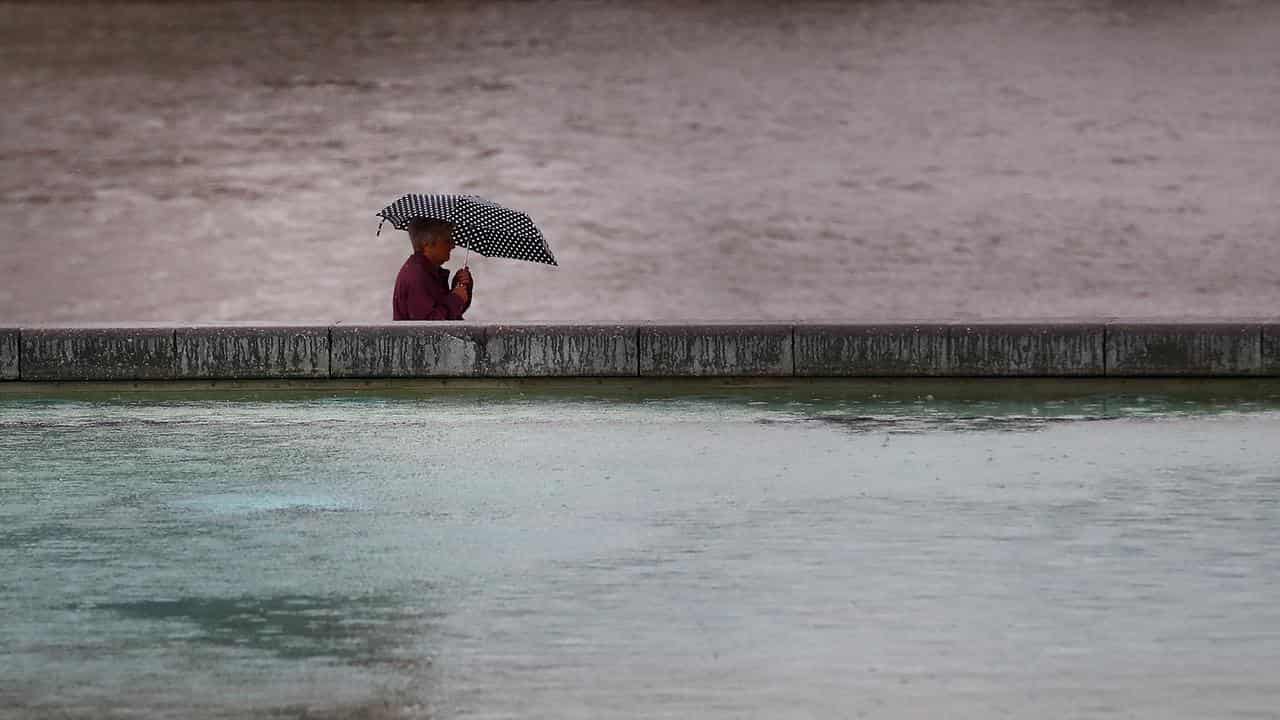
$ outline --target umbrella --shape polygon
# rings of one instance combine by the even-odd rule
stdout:
[[[500,257],[558,265],[545,239],[527,214],[473,195],[424,194],[406,194],[376,214],[383,219],[379,226],[379,235],[383,222],[389,221],[398,230],[405,230],[413,219],[428,219],[445,221],[454,225],[453,238],[455,244],[486,257]]]

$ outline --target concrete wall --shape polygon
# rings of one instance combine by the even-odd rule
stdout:
[[[700,324],[696,325],[657,325],[640,327],[638,334],[639,375],[662,377],[685,376],[789,376],[794,374],[793,330],[791,325]]]
[[[922,377],[945,375],[949,368],[948,339],[950,327],[944,324],[889,323],[866,325],[796,325],[794,331],[795,373],[801,376]]]
[[[1107,327],[1107,366],[1109,374],[1117,376],[1248,376],[1263,374],[1262,349],[1262,325],[1257,323],[1177,324],[1149,324],[1115,323]]]
[[[634,376],[638,375],[638,353],[637,330],[634,326],[612,325],[505,325],[489,327],[485,335],[483,375],[490,377],[524,377],[573,376],[577,377]]]
[[[1280,376],[1280,322],[1262,324],[1262,336],[1260,349],[1261,357],[1261,374],[1269,376]]]
[[[950,331],[948,373],[953,375],[1040,376],[1103,376],[1105,372],[1105,328],[1098,325],[1064,323],[1059,324],[982,323],[953,325]]]
[[[336,326],[331,328],[331,348],[330,373],[332,377],[345,378],[473,377],[481,375],[481,361],[483,354],[484,327],[460,322],[402,322],[388,325]]]
[[[111,380],[154,380],[173,379],[177,377],[175,341],[175,328],[158,326],[101,327],[92,326],[20,328],[19,378],[23,380],[48,381]]]
[[[221,325],[176,328],[177,373],[181,378],[214,379],[239,378],[321,378],[330,376],[330,332],[327,326],[256,325],[252,326]]]
[[[19,376],[19,350],[20,336],[18,328],[10,328],[0,327],[0,381],[9,380],[17,380]]]
[[[1280,324],[1279,320],[1211,323],[1115,322],[800,324],[560,325],[553,324],[483,325],[457,322],[372,325],[60,326],[0,328],[0,380],[51,381],[290,378],[573,377],[1082,377],[1280,377]]]

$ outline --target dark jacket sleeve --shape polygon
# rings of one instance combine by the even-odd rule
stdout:
[[[436,301],[427,293],[411,293],[404,298],[406,311],[409,320],[460,320],[465,309],[461,299],[453,293],[446,294],[442,300]]]
[[[462,304],[462,299],[452,293],[446,293],[436,298],[427,288],[419,288],[410,282],[396,288],[396,306],[398,307],[397,320],[461,320],[466,309]]]

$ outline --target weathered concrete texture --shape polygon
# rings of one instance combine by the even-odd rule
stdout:
[[[24,380],[134,380],[171,379],[176,376],[175,329],[161,327],[63,327],[59,328],[21,328],[20,378]]]
[[[1129,321],[825,324],[802,325],[766,324],[607,325],[531,324],[486,326],[446,322],[351,325],[84,326],[0,328],[0,380],[42,381],[360,378],[539,377],[741,377],[756,376],[861,377],[1047,377],[1092,376],[1151,377],[1280,376],[1280,320],[1266,318],[1224,323],[1173,323]]]
[[[1261,374],[1261,325],[1257,323],[1218,323],[1142,324],[1116,323],[1107,325],[1107,374],[1113,376],[1244,376]]]
[[[948,327],[942,324],[886,323],[862,325],[849,324],[799,325],[795,327],[795,360],[796,374],[802,376],[859,376],[868,377],[909,376],[933,376],[946,372]]]
[[[483,375],[494,377],[586,376],[636,376],[638,372],[638,333],[634,326],[610,325],[500,325],[486,328]]]
[[[483,327],[451,322],[401,322],[390,325],[364,326],[335,326],[331,328],[331,358],[330,373],[332,377],[463,377],[480,375],[485,331]]]
[[[17,380],[19,376],[19,330],[15,328],[0,328],[0,381],[7,380]]]
[[[214,378],[239,379],[262,378],[308,378],[327,377],[329,373],[329,329],[322,326],[199,326],[177,328],[176,337],[179,378]]]
[[[641,376],[788,376],[794,374],[793,335],[791,325],[665,325],[643,326],[639,329],[639,370]]]
[[[1271,376],[1280,376],[1280,321],[1267,323],[1262,326],[1261,341],[1261,363],[1262,373]]]
[[[1002,376],[1100,376],[1105,374],[1105,329],[1103,324],[1054,324],[974,323],[952,325],[950,332],[948,374],[959,376],[997,377]]]

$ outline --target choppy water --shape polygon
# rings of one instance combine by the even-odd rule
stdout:
[[[81,717],[620,717],[1047,717],[1132,718],[1273,717],[1280,704],[1280,445],[1280,400],[1208,402],[1163,396],[985,401],[756,390],[719,396],[569,398],[460,393],[437,397],[211,401],[171,399],[0,400],[0,718]]]
[[[1280,306],[1280,219],[1280,5],[1270,0],[969,0],[869,2],[617,2],[253,3],[2,3],[0,11],[0,322],[99,320],[389,320],[389,287],[408,249],[401,233],[374,239],[373,212],[406,191],[478,192],[529,211],[543,225],[563,266],[560,270],[502,261],[476,261],[475,320],[1105,316],[1220,317],[1274,314]]]

